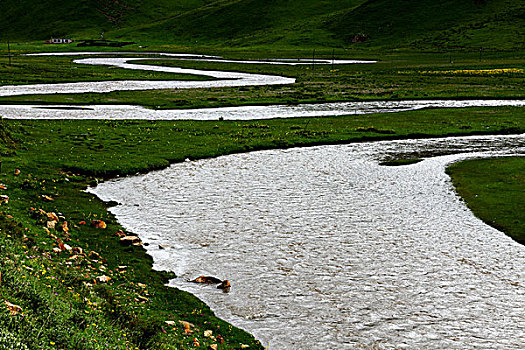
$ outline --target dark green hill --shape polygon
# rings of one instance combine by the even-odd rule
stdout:
[[[145,43],[165,43],[186,45],[311,47],[315,46],[394,47],[404,46],[421,47],[481,47],[501,49],[525,48],[525,4],[523,0],[445,0],[441,1],[421,0],[417,1],[403,0],[171,0],[82,0],[74,2],[70,0],[44,0],[37,2],[26,0],[3,0],[0,4],[0,40],[39,40],[57,36],[91,39],[98,38],[103,31],[106,38],[129,40]]]

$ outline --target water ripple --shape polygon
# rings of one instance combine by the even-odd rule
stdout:
[[[248,153],[174,165],[165,170],[139,176],[108,181],[91,190],[104,200],[114,200],[123,204],[110,209],[126,228],[141,235],[155,261],[155,268],[173,270],[179,277],[169,284],[198,295],[222,317],[248,330],[273,349],[386,348],[433,349],[522,349],[525,342],[525,319],[523,315],[525,300],[525,248],[475,218],[456,194],[444,169],[450,162],[469,157],[525,153],[525,140],[523,136],[474,137],[381,142]],[[378,162],[394,154],[440,152],[475,152],[429,158],[420,163],[399,167],[381,167]],[[203,273],[230,280],[233,287],[230,294],[185,282]],[[158,245],[170,245],[171,249],[159,250]]]

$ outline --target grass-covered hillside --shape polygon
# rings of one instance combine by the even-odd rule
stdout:
[[[355,0],[145,0],[91,0],[71,1],[45,0],[38,2],[26,0],[3,0],[0,4],[0,40],[42,40],[54,36],[81,39],[97,39],[103,32],[105,38],[135,41],[142,44],[159,43],[186,45],[312,47],[318,46],[341,47],[389,47],[410,46],[424,48],[434,47],[461,48],[483,47],[489,49],[513,49],[525,47],[525,4],[520,0],[467,0],[421,1]]]

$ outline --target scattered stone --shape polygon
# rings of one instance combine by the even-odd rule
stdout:
[[[81,255],[83,254],[83,249],[80,247],[74,247],[72,250],[73,252],[78,254]]]
[[[46,195],[42,195],[43,200],[46,201],[52,201],[55,200],[51,197]]]
[[[218,349],[218,345],[216,344],[212,344],[207,347],[211,350],[216,350]]]
[[[249,348],[249,345],[244,344],[240,344],[241,348],[241,349],[245,349]]]
[[[193,333],[192,326],[193,328],[196,327],[192,324],[186,321],[179,321],[179,322],[184,328],[184,335],[188,335]]]
[[[215,284],[222,283],[223,281],[217,278],[210,276],[200,276],[195,279],[188,282],[198,283],[213,284]]]
[[[14,174],[16,176],[20,175],[21,172],[20,169],[15,169]]]
[[[67,221],[63,221],[61,225],[59,226],[62,232],[67,233],[68,233],[69,229]]]
[[[208,337],[208,338],[212,336],[213,333],[212,330],[205,330],[204,333],[204,337]]]
[[[94,220],[91,222],[91,226],[95,228],[102,229],[106,229],[107,226],[105,222],[101,220]]]
[[[194,338],[193,341],[193,345],[196,347],[200,347],[200,344],[197,338]]]
[[[221,289],[222,289],[224,293],[228,293],[229,292],[231,288],[231,284],[230,284],[229,280],[225,280],[216,288]]]
[[[54,253],[60,253],[62,250],[60,248],[56,247],[54,247],[53,250]]]
[[[0,184],[0,190],[7,190],[7,185],[3,184]]]
[[[106,283],[110,281],[108,280],[111,280],[111,277],[104,275],[96,277],[96,280],[102,283]]]
[[[220,335],[217,335],[216,337],[217,341],[221,344],[224,344],[225,342],[224,338]]]
[[[0,195],[0,204],[8,204],[9,202],[9,196],[5,195]]]
[[[58,217],[54,212],[50,212],[46,213],[41,209],[47,217],[49,221],[57,221],[58,223],[59,219]]]
[[[142,244],[139,237],[135,236],[127,236],[120,238],[120,243],[124,245],[140,245]]]
[[[11,303],[7,301],[5,301],[5,304],[9,310],[11,315],[16,315],[21,312],[22,312],[22,308],[19,306]]]
[[[120,238],[126,237],[126,234],[121,230],[120,230],[116,232],[115,235]]]
[[[169,326],[175,326],[176,324],[176,322],[174,321],[169,320],[164,322]]]
[[[46,228],[51,229],[55,229],[55,228],[57,221],[47,221],[46,226]]]

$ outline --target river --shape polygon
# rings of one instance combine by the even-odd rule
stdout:
[[[271,349],[336,349],[374,348],[443,349],[522,349],[525,342],[524,293],[525,249],[510,238],[476,219],[455,192],[445,171],[447,164],[460,159],[501,154],[525,153],[525,140],[523,136],[475,137],[380,142],[247,153],[172,165],[169,169],[103,183],[91,191],[104,200],[113,200],[121,204],[110,209],[127,229],[140,234],[155,262],[156,268],[174,271],[178,276],[170,285],[192,292],[204,300],[222,317],[254,334]],[[422,153],[462,153],[428,158],[419,164],[397,167],[379,166],[378,161],[392,156]],[[228,295],[210,286],[201,286],[186,282],[200,275],[210,275],[230,280],[233,289]]]

